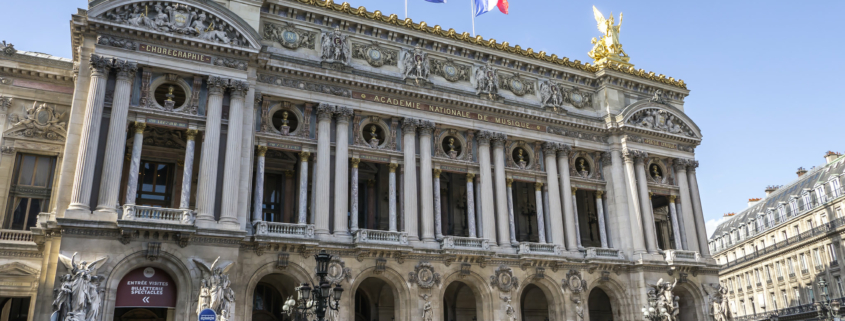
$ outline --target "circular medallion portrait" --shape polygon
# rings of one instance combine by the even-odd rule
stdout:
[[[381,52],[375,49],[369,49],[368,52],[368,56],[373,60],[380,60],[382,55],[381,56]]]
[[[590,164],[586,159],[582,157],[578,157],[575,161],[575,169],[580,173],[585,174],[583,173],[589,174],[591,170],[590,169]]]
[[[583,100],[583,96],[579,93],[575,92],[570,95],[570,97],[571,101],[575,104],[581,104]]]
[[[451,65],[446,65],[443,70],[448,77],[453,77],[457,76],[457,68],[453,65],[449,64]]]
[[[284,31],[282,34],[283,40],[288,43],[294,43],[298,41],[299,36],[297,33],[290,31]]]
[[[524,89],[524,84],[520,81],[516,80],[512,80],[511,83],[511,87],[517,92],[522,92]]]
[[[662,168],[656,164],[651,164],[649,167],[649,174],[653,179],[658,181],[662,180],[663,177]]]

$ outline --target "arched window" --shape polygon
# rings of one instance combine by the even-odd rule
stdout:
[[[259,283],[254,290],[253,301],[253,320],[284,320],[281,310],[283,303],[283,299],[275,288],[265,283]]]

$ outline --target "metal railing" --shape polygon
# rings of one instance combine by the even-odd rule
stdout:
[[[729,262],[723,265],[722,268],[728,268],[757,258],[769,253],[794,245],[803,241],[809,239],[832,232],[840,228],[845,227],[845,217],[841,217],[833,220],[829,222],[815,227],[800,234],[774,244],[775,245],[749,253],[742,257]]]
[[[561,255],[562,253],[562,249],[559,245],[544,243],[522,242],[519,245],[518,254],[538,254]]]
[[[283,237],[296,238],[313,239],[315,236],[315,228],[313,224],[300,224],[275,222],[257,221],[253,223],[256,235],[261,236]]]
[[[33,242],[32,232],[28,230],[20,230],[4,229],[0,229],[0,241],[23,242]]]
[[[409,245],[407,234],[408,233],[395,231],[372,230],[366,229],[360,229],[354,232],[354,242],[357,243],[377,244],[394,245]]]
[[[123,215],[122,220],[145,221],[154,221],[175,224],[180,224],[193,225],[195,217],[193,211],[188,209],[181,209],[163,208],[129,204],[125,204],[123,207]]]
[[[441,249],[455,249],[478,250],[490,250],[489,240],[485,239],[468,237],[446,236],[441,240]]]

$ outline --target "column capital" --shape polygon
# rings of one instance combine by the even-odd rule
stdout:
[[[352,157],[351,162],[353,168],[358,168],[360,161],[360,159],[358,158],[353,158]]]
[[[601,190],[597,190],[595,193],[596,197],[596,199],[601,199],[604,193],[605,192]]]
[[[334,114],[336,107],[332,105],[324,103],[320,103],[317,107],[316,110],[318,121],[327,120],[331,120],[332,115]]]
[[[207,82],[208,89],[210,94],[218,95],[222,95],[226,87],[228,87],[229,79],[224,78],[216,76],[209,76]]]
[[[146,127],[146,123],[144,122],[135,121],[135,133],[142,134],[143,134],[144,131]]]
[[[681,158],[676,158],[678,159],[674,159],[672,166],[673,166],[676,172],[681,171],[686,171],[689,161],[690,160]]]
[[[542,145],[542,149],[545,155],[553,155],[557,152],[558,148],[558,144],[557,143],[549,142],[544,142]]]
[[[304,152],[299,153],[301,163],[302,162],[303,162],[307,163],[309,160],[310,155],[311,157],[311,153],[306,151],[302,151]]]
[[[512,184],[514,180],[511,178],[507,178],[506,181],[506,186],[508,187],[512,187]]]
[[[289,171],[285,171],[285,177],[288,178],[293,178],[294,175],[294,171],[288,170]]]
[[[396,163],[390,163],[389,165],[389,169],[390,173],[395,173],[397,168],[398,168],[398,164]]]
[[[263,101],[263,95],[261,91],[255,88],[253,97],[254,99],[254,107],[261,106],[261,102]]]
[[[230,87],[232,97],[244,98],[248,91],[250,86],[248,82],[244,81],[236,80],[230,80],[229,89]]]
[[[260,145],[256,147],[256,155],[259,157],[265,157],[267,149],[268,149],[267,146]]]
[[[622,150],[623,158],[624,158],[626,162],[633,162],[642,163],[645,158],[648,158],[648,153],[640,150],[626,148]]]
[[[353,115],[354,113],[353,109],[348,107],[338,106],[334,109],[334,114],[338,122],[348,122]]]
[[[403,119],[401,124],[402,128],[403,135],[414,134],[415,134],[416,128],[420,126],[420,119],[410,118],[407,117]]]
[[[132,80],[137,70],[137,63],[131,62],[125,60],[115,59],[113,62],[113,66],[117,73],[117,79],[122,80]]]
[[[669,195],[669,202],[671,203],[675,203],[676,197],[678,196],[674,195]]]
[[[491,138],[494,148],[503,148],[508,138],[507,134],[501,133],[493,133],[493,135]]]
[[[648,194],[648,198],[651,200],[654,194],[652,193],[654,192],[649,191]]]
[[[559,158],[563,158],[568,157],[569,153],[571,152],[572,148],[570,145],[562,143],[557,143],[557,157]]]
[[[536,182],[535,185],[535,191],[542,191],[544,184],[543,182]]]
[[[198,131],[199,130],[191,128],[193,129],[188,129],[186,132],[186,139],[189,141],[194,141],[198,133]]]
[[[602,166],[607,166],[612,165],[612,156],[610,152],[602,152],[601,155]]]
[[[420,132],[421,136],[428,136],[432,135],[432,133],[436,126],[435,126],[434,122],[426,120],[420,120],[419,127]]]
[[[435,179],[439,179],[442,171],[440,170],[442,169],[434,169],[433,172],[433,176]]]
[[[687,165],[687,171],[690,172],[695,172],[697,167],[699,166],[699,162],[697,160],[691,159],[689,159]]]
[[[489,145],[491,139],[493,135],[493,133],[488,131],[479,131],[476,137],[479,145]]]
[[[578,188],[573,186],[572,188],[571,186],[571,193],[574,194],[577,192]]]
[[[108,58],[97,55],[91,54],[89,61],[89,67],[91,72],[93,76],[104,76],[113,65],[113,60]]]

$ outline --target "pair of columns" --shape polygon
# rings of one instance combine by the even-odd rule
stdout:
[[[265,168],[265,159],[267,148],[266,146],[261,145],[256,147],[256,177],[253,206],[253,222],[263,221],[263,199]],[[307,224],[307,210],[308,200],[307,196],[308,180],[308,161],[310,157],[310,152],[304,151],[299,153],[300,159],[300,165],[298,191],[298,195],[297,224]]]
[[[679,188],[681,203],[681,212],[680,219],[681,231],[686,233],[681,241],[686,241],[685,249],[695,251],[699,251],[703,256],[707,258],[711,257],[709,249],[708,242],[698,186],[696,174],[696,169],[699,165],[698,161],[690,159],[679,159],[674,160],[673,164]]]
[[[398,168],[398,164],[394,163],[389,163],[389,207],[389,227],[389,231],[393,232],[397,232],[397,198],[396,169]],[[359,217],[358,190],[358,171],[360,160],[359,158],[352,158],[352,165],[351,184],[352,188],[351,211],[351,232],[354,233],[359,229],[358,222]]]
[[[349,236],[347,215],[348,209],[349,168],[347,164],[348,156],[348,141],[349,121],[353,114],[353,110],[347,107],[332,105],[323,103],[317,106],[317,156],[315,172],[315,191],[314,196],[328,196],[330,191],[331,137],[331,121],[333,117],[337,120],[336,128],[335,155],[336,162],[335,169],[334,202],[334,218],[335,226],[334,235],[344,237]],[[329,202],[323,201],[315,201],[314,207],[315,225],[315,235],[326,235],[330,233],[329,226]]]

